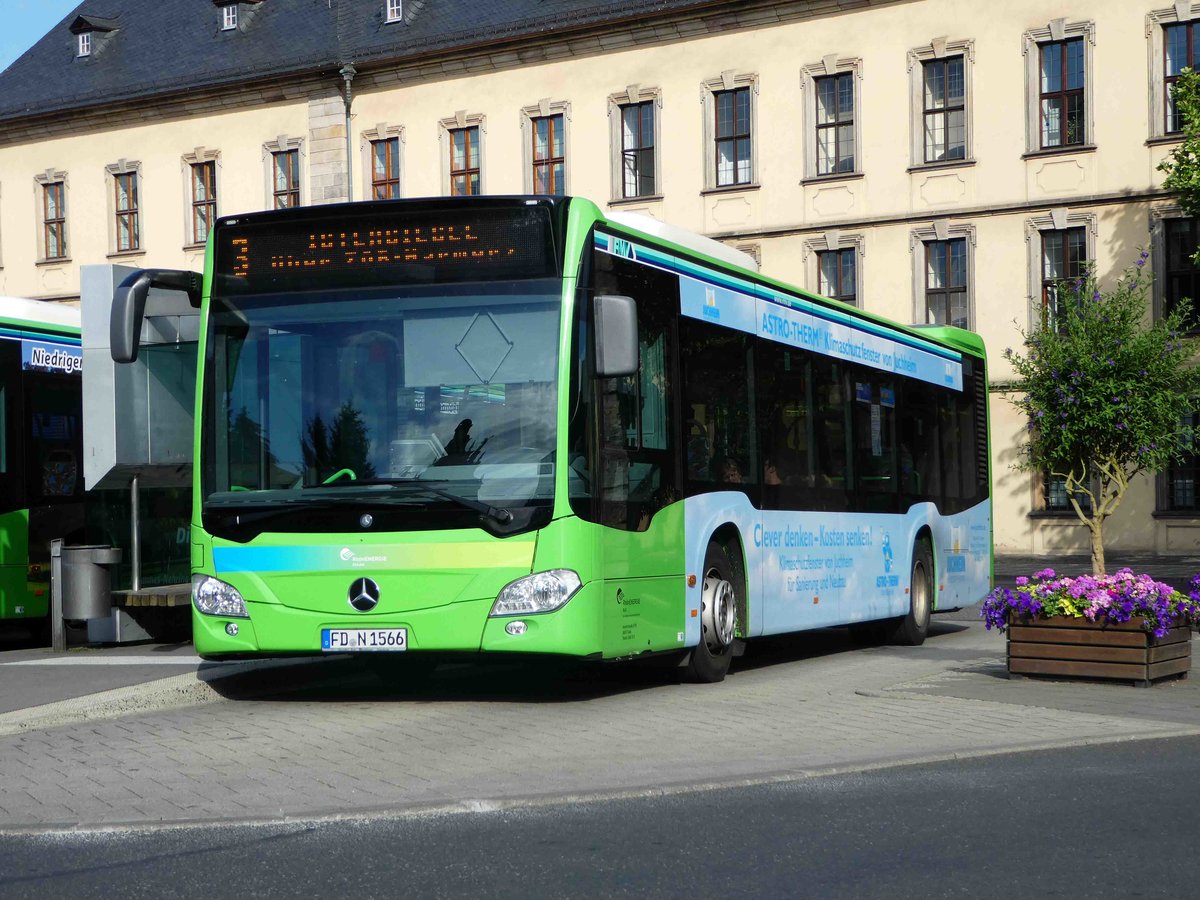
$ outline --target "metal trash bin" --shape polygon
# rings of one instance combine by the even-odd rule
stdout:
[[[64,620],[85,620],[110,616],[112,607],[110,571],[105,567],[122,561],[123,550],[106,545],[81,545],[62,547],[62,607]]]

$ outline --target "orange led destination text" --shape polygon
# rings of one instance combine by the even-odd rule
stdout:
[[[482,245],[470,225],[435,225],[429,226],[317,232],[309,233],[305,247],[297,252],[271,254],[268,266],[273,270],[314,269],[333,265],[341,266],[382,265],[400,263],[421,263],[483,261],[514,256],[517,248],[510,246],[499,247]],[[240,238],[233,241],[235,249],[234,275],[249,275],[251,251],[249,238]]]

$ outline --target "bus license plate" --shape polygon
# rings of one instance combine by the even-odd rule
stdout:
[[[322,650],[328,652],[403,651],[407,650],[407,628],[397,628],[345,629],[327,628],[322,630]]]

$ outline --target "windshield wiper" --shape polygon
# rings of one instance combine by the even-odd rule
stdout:
[[[388,479],[361,479],[354,482],[354,486],[387,485],[400,488],[411,487],[418,489],[412,493],[423,492],[451,501],[488,517],[503,525],[512,521],[514,515],[506,508],[493,506],[484,502],[463,497],[447,490],[433,486],[429,480],[407,479]],[[440,480],[443,484],[446,480]]]

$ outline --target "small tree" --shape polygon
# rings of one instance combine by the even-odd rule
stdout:
[[[1028,437],[1016,469],[1046,473],[1064,479],[1073,511],[1089,529],[1093,575],[1105,574],[1103,526],[1122,500],[1132,479],[1141,473],[1162,471],[1192,446],[1192,436],[1180,430],[1183,417],[1191,413],[1200,394],[1200,371],[1193,366],[1194,345],[1181,337],[1191,309],[1184,301],[1157,322],[1148,325],[1146,252],[1107,293],[1100,290],[1093,274],[1057,285],[1058,308],[1037,327],[1023,334],[1025,354],[1008,349],[1004,354],[1018,376],[1016,405],[1028,416]]]
[[[1183,140],[1157,168],[1167,173],[1163,187],[1176,195],[1182,209],[1191,216],[1200,216],[1200,74],[1186,67],[1180,74],[1172,89],[1172,98],[1182,120]]]

